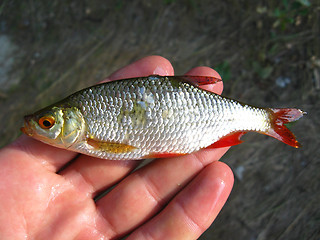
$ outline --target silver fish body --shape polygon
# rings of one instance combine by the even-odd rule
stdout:
[[[80,91],[70,96],[59,103],[38,112],[27,119],[24,132],[37,138],[38,133],[34,130],[25,130],[37,128],[33,126],[44,115],[51,111],[58,111],[62,117],[62,128],[55,140],[48,141],[46,136],[38,137],[40,140],[59,147],[64,147],[74,151],[101,158],[115,160],[124,160],[139,159],[166,154],[187,154],[207,147],[233,133],[240,132],[255,131],[277,137],[272,135],[275,117],[272,109],[253,107],[202,89],[198,85],[186,80],[182,77],[150,76],[124,80],[120,80],[101,84]],[[295,109],[294,120],[302,116],[302,111]],[[30,123],[30,118],[35,122]],[[66,142],[65,137],[70,137]]]

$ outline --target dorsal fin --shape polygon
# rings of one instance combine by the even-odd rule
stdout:
[[[177,76],[177,78],[179,78],[184,81],[188,82],[194,85],[198,86],[212,84],[222,81],[222,79],[221,78],[205,76],[190,76],[187,75],[183,76]]]
[[[218,82],[222,81],[222,79],[217,77],[205,76],[193,76],[189,75],[177,76],[169,76],[153,75],[149,75],[148,78],[160,78],[162,77],[183,82],[187,82],[198,87],[199,86],[211,84],[214,84]]]

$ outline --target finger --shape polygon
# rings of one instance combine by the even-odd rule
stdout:
[[[97,202],[97,208],[100,213],[113,229],[116,234],[124,234],[139,226],[155,214],[180,190],[207,165],[221,158],[228,148],[223,148],[213,151],[203,150],[186,156],[163,159],[159,159],[133,173],[121,182],[107,195]]]
[[[111,73],[110,77],[107,79],[114,80],[137,77],[152,75],[174,75],[174,71],[172,66],[170,62],[166,59],[160,56],[149,56],[141,59],[125,67],[120,69],[112,74]]]
[[[50,171],[56,172],[60,168],[75,157],[77,153],[62,149],[50,146],[50,145],[43,143],[25,135],[22,135],[12,143],[1,150],[5,154],[4,157],[12,159],[24,159],[24,161],[28,161],[32,164],[39,164],[46,168]]]
[[[209,227],[216,217],[229,196],[233,183],[233,175],[231,170],[226,164],[219,162],[214,162],[209,165],[182,191],[170,202],[168,206],[155,217],[131,234],[127,239],[183,239],[196,239]]]
[[[134,169],[140,161],[110,161],[96,158],[84,155],[80,155],[73,164],[60,173],[71,181],[74,185],[91,196],[102,190],[111,186],[124,177]],[[172,66],[168,60],[159,56],[150,56],[139,60],[125,67],[111,75],[108,79],[114,80],[120,78],[127,78],[139,76],[144,76],[152,74],[156,74],[163,75],[167,74],[172,75],[174,74]]]

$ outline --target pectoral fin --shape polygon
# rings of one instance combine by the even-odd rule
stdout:
[[[94,148],[94,149],[104,151],[102,152],[116,153],[120,154],[121,153],[126,153],[131,152],[136,149],[138,149],[135,147],[127,144],[112,142],[106,142],[98,140],[92,138],[88,138],[87,141],[88,144]]]

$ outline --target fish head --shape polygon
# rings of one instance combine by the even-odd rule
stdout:
[[[24,125],[21,129],[22,132],[29,136],[46,143],[62,148],[68,148],[74,144],[79,141],[81,136],[84,136],[85,130],[85,122],[80,111],[76,108],[72,107],[51,107],[39,111],[33,114],[24,117]]]

